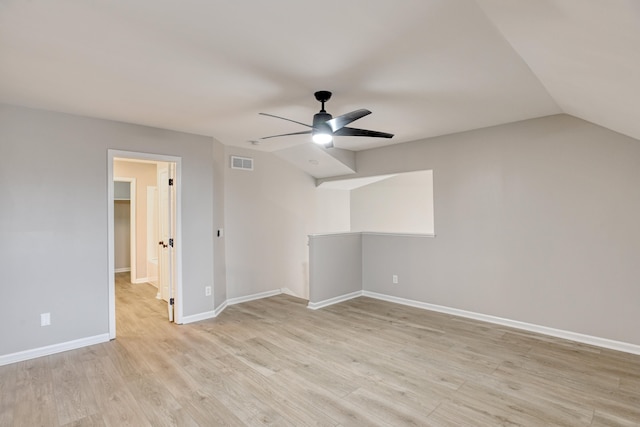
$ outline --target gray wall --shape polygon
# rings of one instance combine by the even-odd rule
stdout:
[[[289,163],[269,153],[235,147],[226,147],[225,188],[225,245],[228,298],[236,298],[286,288],[299,297],[308,298],[308,259],[307,236],[315,232],[316,225],[316,191],[314,179]],[[254,158],[254,171],[231,169],[228,164],[231,155]]]
[[[214,242],[214,283],[213,296],[216,308],[220,307],[227,299],[226,265],[225,242],[225,231],[224,227],[225,221],[224,208],[225,166],[227,166],[224,145],[214,139],[213,148],[213,176],[214,200],[213,222]],[[221,236],[216,235],[219,229],[222,231]]]
[[[364,289],[431,303],[606,338],[639,344],[640,267],[640,142],[569,116],[550,117],[356,153],[360,177],[427,169],[434,170],[435,224],[437,237],[396,245],[379,236],[366,237],[362,250],[373,265],[365,265]],[[0,290],[3,301],[10,301],[0,313],[0,355],[108,333],[107,221],[107,148],[182,156],[183,272],[184,316],[209,312],[228,299],[286,287],[306,298],[308,273],[307,236],[318,231],[317,194],[312,178],[269,153],[223,147],[211,138],[109,121],[2,105],[0,109],[0,182],[4,190],[0,210],[0,267],[3,272]],[[228,169],[229,154],[247,155],[256,159],[254,173]],[[51,312],[52,326],[39,327],[39,313]],[[204,296],[204,286],[214,285],[214,298]],[[217,239],[214,232],[224,224],[226,236]],[[400,283],[393,285],[389,274],[398,274]]]
[[[360,177],[428,168],[434,170],[435,226],[436,239],[391,240],[382,236],[367,236],[363,242],[365,261],[364,289],[414,300],[640,345],[640,285],[640,189],[640,142],[570,116],[559,115],[356,153]],[[399,285],[392,285],[390,274],[399,274]]]
[[[6,303],[0,311],[0,355],[6,354],[108,333],[107,208],[107,149],[113,149],[182,156],[183,281],[184,315],[191,315],[213,310],[213,299],[204,295],[204,285],[214,285],[217,296],[222,293],[213,279],[213,227],[214,203],[222,203],[222,195],[214,193],[213,142],[211,138],[109,121],[10,106],[0,104],[0,183],[4,189],[0,212],[0,269],[2,273],[0,288],[2,298]],[[51,326],[40,328],[40,313],[51,312]]]
[[[309,253],[310,269],[309,300],[311,304],[320,302],[362,290],[363,276],[363,260],[362,238],[360,233],[349,233],[347,234],[319,235],[309,237]]]

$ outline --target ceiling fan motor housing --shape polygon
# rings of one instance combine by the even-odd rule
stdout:
[[[332,130],[326,122],[332,119],[332,115],[323,111],[315,114],[313,120],[313,128],[319,130],[325,130],[329,133],[332,133]]]
[[[312,138],[316,143],[323,144],[331,144],[333,132],[330,126],[327,121],[332,119],[332,115],[323,111],[315,114],[313,120]],[[321,135],[327,135],[325,136],[319,136]],[[317,139],[319,137],[322,139]]]

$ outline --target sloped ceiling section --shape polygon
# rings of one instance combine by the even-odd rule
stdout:
[[[640,2],[636,0],[557,0],[531,1],[477,0],[485,13],[521,57],[525,61],[564,112],[640,140]]]
[[[326,177],[350,169],[349,156],[324,154],[312,146],[308,136],[273,138],[254,146],[249,143],[264,136],[306,130],[297,124],[259,115],[262,111],[309,124],[319,107],[312,94],[319,89],[335,93],[325,108],[335,116],[363,107],[374,112],[352,125],[396,134],[393,139],[338,137],[334,145],[343,150],[356,151],[565,112],[640,139],[639,102],[640,15],[638,1],[556,0],[403,0],[401,5],[387,0],[326,0],[313,6],[296,0],[240,1],[101,0],[89,2],[70,0],[5,0],[0,3],[0,102],[128,122],[212,136],[224,144],[274,152],[316,177]]]

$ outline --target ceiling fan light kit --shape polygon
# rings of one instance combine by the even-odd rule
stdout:
[[[324,104],[331,98],[332,94],[330,91],[317,91],[314,95],[317,101],[321,102],[321,110],[313,116],[313,126],[290,119],[265,113],[259,113],[259,114],[293,122],[311,128],[311,130],[270,136],[261,138],[266,139],[284,136],[311,134],[312,141],[327,148],[333,147],[333,136],[360,136],[386,138],[391,138],[395,135],[388,133],[347,127],[348,124],[365,116],[371,114],[371,110],[361,109],[333,118],[332,115],[326,112]]]
[[[330,144],[333,140],[331,133],[316,132],[312,135],[312,139],[316,144],[323,145],[327,146],[326,145]]]

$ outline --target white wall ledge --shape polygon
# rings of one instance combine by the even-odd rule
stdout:
[[[307,236],[310,238],[320,238],[341,236],[350,235],[379,235],[383,236],[404,237],[408,237],[435,238],[437,234],[419,233],[410,233],[388,232],[361,231],[360,231],[358,232],[343,232],[327,233],[311,234]]]

